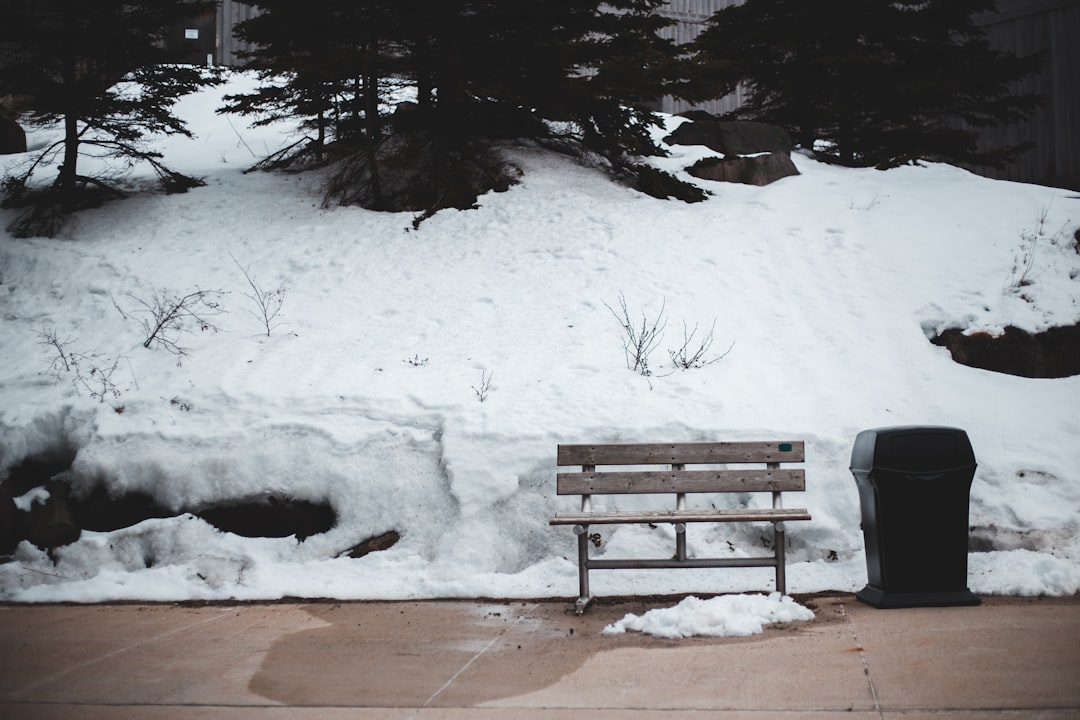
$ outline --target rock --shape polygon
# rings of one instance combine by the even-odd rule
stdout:
[[[781,178],[799,174],[788,154],[774,153],[745,157],[721,158],[716,157],[703,159],[687,169],[690,174],[701,179],[726,182],[731,182],[761,186],[769,184]]]
[[[392,530],[386,533],[366,539],[343,554],[351,558],[360,558],[372,552],[385,550],[393,546],[400,540],[400,536],[398,532]]]
[[[0,117],[0,155],[22,153],[27,151],[27,144],[25,132],[17,122],[10,118]]]
[[[712,118],[706,113],[696,112],[685,116],[695,118],[692,122],[683,123],[673,132],[662,140],[669,145],[702,145],[726,156],[745,155],[764,153],[776,153],[791,154],[792,144],[789,133],[782,127],[765,123],[749,121],[723,121]]]

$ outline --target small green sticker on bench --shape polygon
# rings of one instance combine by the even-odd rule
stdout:
[[[779,452],[788,452],[792,451],[793,447],[791,443],[781,443],[778,447]]]

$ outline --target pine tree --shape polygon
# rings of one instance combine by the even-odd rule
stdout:
[[[214,2],[205,0],[28,0],[8,0],[3,7],[2,24],[17,31],[4,45],[5,56],[0,64],[0,94],[20,95],[33,114],[29,121],[36,125],[64,124],[63,139],[45,149],[25,174],[5,181],[6,202],[17,203],[26,193],[33,172],[59,154],[63,156],[55,181],[45,194],[34,201],[35,211],[16,223],[15,232],[23,233],[55,230],[59,221],[85,199],[79,188],[91,187],[101,192],[119,194],[101,178],[80,175],[77,161],[84,150],[92,148],[96,155],[151,163],[168,191],[182,191],[200,182],[169,169],[162,161],[160,153],[146,149],[140,141],[148,134],[191,134],[170,109],[180,96],[216,81],[211,75],[195,67],[167,64],[171,56],[164,43],[167,26],[213,8]]]
[[[492,99],[505,109],[525,108],[537,119],[575,122],[586,145],[612,160],[623,154],[653,154],[659,151],[649,137],[648,127],[658,121],[649,108],[663,96],[680,72],[672,41],[661,39],[656,32],[672,21],[653,13],[664,0],[535,0],[526,4],[489,1],[472,3],[457,36],[463,38],[462,88],[467,97]],[[436,42],[450,42],[450,38],[438,38]]]
[[[302,129],[314,132],[314,137],[306,138],[312,145],[311,151],[319,155],[328,142],[356,139],[363,131],[363,108],[369,93],[377,102],[378,92],[365,93],[365,78],[374,78],[375,61],[369,56],[377,54],[378,3],[357,2],[353,0],[326,0],[316,9],[293,0],[240,0],[246,4],[258,6],[260,13],[235,27],[235,36],[256,49],[240,53],[245,68],[256,71],[263,84],[252,92],[225,96],[226,103],[218,112],[256,116],[255,125],[266,125],[288,118],[299,120]]]
[[[331,178],[327,201],[360,203],[380,209],[421,209],[431,213],[441,207],[471,207],[478,192],[505,185],[511,175],[490,150],[493,139],[549,137],[552,120],[576,128],[576,139],[625,176],[634,155],[660,153],[648,131],[658,120],[647,108],[664,94],[678,70],[672,45],[655,34],[668,21],[652,13],[663,0],[533,0],[527,4],[497,0],[328,0],[317,14],[288,0],[243,0],[258,4],[263,14],[239,26],[240,37],[259,46],[247,60],[262,73],[265,85],[254,93],[231,97],[225,111],[262,113],[266,122],[291,114],[315,130],[319,145],[333,133],[334,158],[347,138],[342,127],[364,127],[363,142]],[[396,83],[409,82],[416,91],[413,109],[383,119]],[[385,177],[392,166],[398,176]],[[400,176],[412,170],[412,181]]]
[[[1019,120],[1037,107],[1038,97],[1011,94],[1008,86],[1038,67],[1036,58],[1020,58],[991,49],[971,16],[994,8],[990,0],[776,0],[748,0],[745,4],[726,8],[715,14],[695,44],[699,63],[722,67],[712,86],[700,80],[690,94],[700,99],[722,95],[745,82],[749,100],[735,115],[787,126],[796,142],[842,164],[887,166],[923,158],[979,164],[998,164],[1023,148],[1003,148],[981,153],[976,150],[977,127]]]
[[[589,77],[588,88],[592,99],[592,118],[597,131],[596,144],[606,145],[616,153],[627,152],[637,155],[655,155],[664,153],[651,139],[649,128],[657,124],[657,119],[651,108],[658,105],[663,96],[670,93],[684,71],[672,40],[661,39],[659,31],[675,22],[654,12],[663,4],[662,0],[619,0],[605,3],[606,11],[596,16],[596,29],[586,34],[586,41],[593,47],[587,62],[596,72]]]

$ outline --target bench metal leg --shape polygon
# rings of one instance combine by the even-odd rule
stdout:
[[[579,597],[575,604],[576,614],[582,615],[592,600],[589,587],[588,546],[589,541],[588,534],[588,526],[580,525],[574,525],[574,532],[577,536],[578,542]]]
[[[777,591],[782,595],[786,595],[785,549],[785,530],[783,522],[776,522],[774,525],[774,545],[776,561],[776,566],[775,570]]]

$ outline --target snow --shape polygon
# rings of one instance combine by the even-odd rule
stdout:
[[[153,190],[149,170],[136,168],[130,198],[80,213],[57,239],[0,239],[0,478],[28,458],[75,451],[68,477],[77,496],[103,485],[113,497],[142,491],[176,514],[110,532],[88,532],[50,557],[26,541],[0,570],[0,600],[22,602],[318,597],[375,599],[571,597],[576,593],[575,538],[546,520],[574,503],[554,495],[554,447],[561,442],[805,439],[807,492],[788,501],[809,508],[813,521],[788,525],[788,592],[854,591],[867,582],[857,489],[848,467],[853,439],[861,429],[912,424],[958,426],[968,431],[978,460],[970,507],[972,531],[989,551],[969,554],[969,587],[979,595],[1070,595],[1080,590],[1080,378],[1029,380],[960,366],[927,338],[948,327],[995,332],[1010,324],[1032,331],[1078,322],[1080,259],[1072,239],[1080,213],[1074,192],[989,180],[945,164],[885,170],[838,168],[795,154],[799,175],[762,187],[696,181],[713,195],[703,204],[660,201],[612,183],[600,171],[533,147],[506,146],[504,153],[525,171],[519,186],[480,197],[478,210],[442,211],[412,230],[413,215],[321,206],[320,174],[243,173],[257,159],[291,141],[288,126],[249,128],[244,120],[214,114],[223,95],[252,80],[237,74],[229,85],[183,99],[178,108],[197,137],[156,140],[171,166],[205,178],[208,186],[170,197]],[[219,531],[194,514],[212,505],[271,496],[331,504],[339,520],[331,530],[305,538],[249,538]],[[593,572],[594,594],[736,594],[773,587],[769,569]],[[158,293],[184,293],[222,291],[213,330],[176,336],[186,356],[143,347],[142,310]],[[668,325],[647,379],[626,368],[616,309],[621,292],[633,317],[667,315]],[[760,555],[768,526],[693,526],[687,536],[691,556]],[[605,528],[599,554],[669,553],[671,528]],[[714,363],[684,371],[672,368],[666,353],[683,343],[683,324],[703,334],[715,322]],[[287,287],[281,314],[267,336],[241,267],[263,288]],[[41,341],[48,332],[83,358],[85,386],[55,364],[57,350]],[[678,173],[710,151],[679,145],[655,165]],[[344,555],[359,542],[394,529],[401,542],[358,559]],[[729,611],[711,606],[695,614],[706,629],[726,624]],[[104,398],[96,398],[90,368],[113,369]],[[729,612],[769,618],[785,599],[760,610]],[[37,148],[56,132],[34,131],[28,141]],[[29,156],[7,156],[0,163],[11,169]]]
[[[790,598],[773,592],[770,596],[758,595],[726,595],[703,600],[691,595],[673,607],[652,609],[640,616],[630,613],[601,632],[606,635],[622,634],[629,630],[671,639],[701,636],[743,637],[762,633],[764,624],[796,622],[814,620],[813,612]]]

